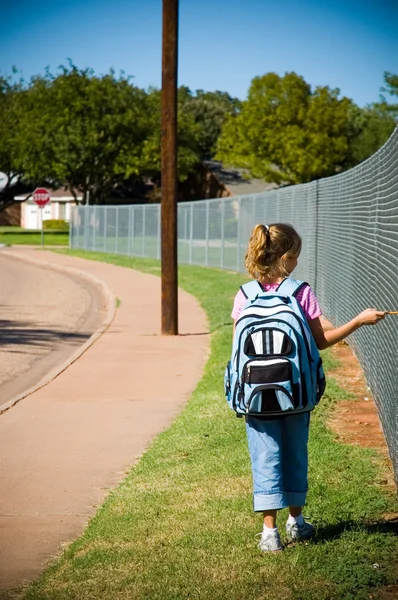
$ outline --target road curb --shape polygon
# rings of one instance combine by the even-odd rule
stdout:
[[[96,286],[105,301],[106,311],[105,318],[100,326],[83,345],[78,348],[75,352],[59,365],[51,369],[48,374],[31,387],[11,399],[0,407],[0,415],[14,406],[19,402],[50,383],[83,355],[101,336],[109,327],[113,321],[117,310],[117,298],[109,286],[101,279],[91,274],[74,267],[65,266],[42,260],[20,255],[9,251],[7,246],[7,256],[42,267],[45,267],[67,275],[68,273],[80,278],[88,281]]]

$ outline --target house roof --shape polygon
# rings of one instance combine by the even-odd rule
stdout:
[[[271,190],[272,189],[278,187],[275,183],[270,183],[264,180],[250,177],[247,170],[241,168],[225,166],[219,161],[214,160],[210,161],[205,161],[205,165],[210,169],[222,184],[228,189],[232,196],[236,196],[252,194]]]
[[[71,192],[69,188],[61,188],[55,189],[48,187],[44,188],[50,193],[51,199],[61,201],[59,200],[68,201],[74,201],[75,199]],[[17,196],[14,199],[18,201],[25,201],[31,198],[34,190],[31,191],[31,192]],[[82,200],[83,197],[82,194],[76,191],[78,200]]]

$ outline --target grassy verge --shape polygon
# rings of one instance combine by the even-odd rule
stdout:
[[[27,230],[25,230],[18,226],[0,226],[0,233],[20,233]]]
[[[383,586],[398,582],[398,536],[383,519],[383,514],[398,509],[395,499],[378,484],[381,472],[380,462],[374,451],[339,444],[324,424],[334,404],[348,395],[330,379],[326,396],[312,417],[310,449],[310,490],[305,513],[317,527],[317,539],[311,543],[288,545],[283,554],[263,555],[258,551],[256,535],[261,530],[261,517],[252,512],[250,468],[243,423],[229,411],[223,396],[222,377],[231,344],[231,325],[229,317],[232,299],[241,280],[240,275],[196,267],[180,267],[179,284],[197,297],[208,314],[212,335],[211,354],[202,379],[183,412],[169,429],[159,436],[120,486],[112,492],[84,532],[23,596],[25,600],[122,600],[179,600],[192,599],[215,600],[342,600],[378,598]],[[73,255],[100,260],[159,274],[159,262],[74,251]],[[325,366],[330,368],[332,356],[325,352]],[[282,533],[286,510],[279,517]]]
[[[41,245],[41,231],[21,230],[14,231],[12,227],[8,228],[0,228],[0,244],[13,245]],[[63,245],[67,246],[69,243],[69,234],[66,232],[56,232],[50,230],[44,231],[43,240],[43,245]]]

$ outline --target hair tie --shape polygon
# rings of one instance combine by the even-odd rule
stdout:
[[[267,225],[263,225],[266,231],[266,233],[269,233],[269,226]]]

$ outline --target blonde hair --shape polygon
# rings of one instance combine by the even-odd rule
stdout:
[[[293,227],[288,224],[277,223],[267,226],[258,223],[254,228],[249,240],[245,258],[245,264],[248,272],[255,279],[271,279],[281,277],[285,277],[289,275],[284,265],[282,258],[297,258],[300,254],[302,243],[301,238]]]

